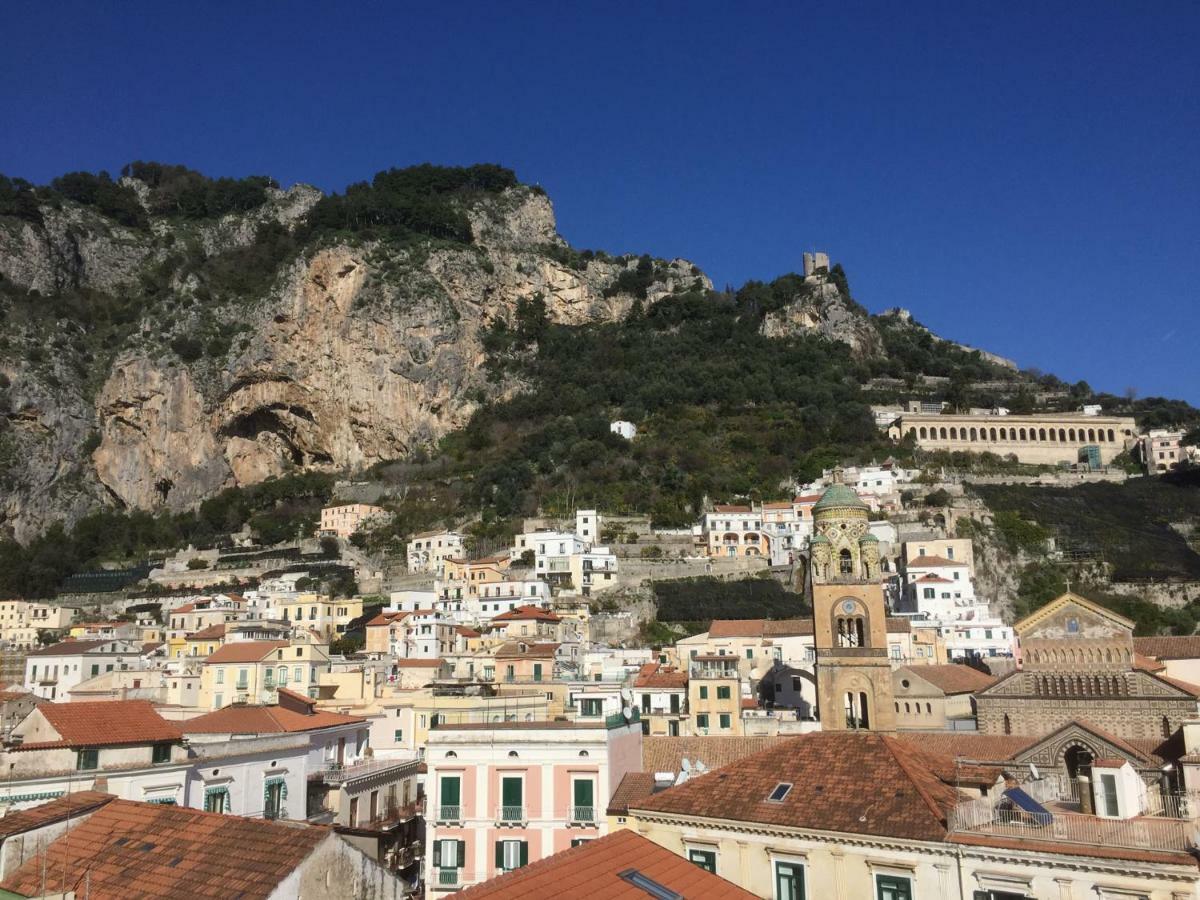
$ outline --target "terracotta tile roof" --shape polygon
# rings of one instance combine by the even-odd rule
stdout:
[[[1112,758],[1101,758],[1095,759],[1092,763],[1093,768],[1120,768],[1128,763],[1126,759],[1114,757]]]
[[[409,612],[381,612],[366,623],[366,627],[379,626],[385,626],[397,621],[401,620],[409,615]]]
[[[198,603],[188,603],[171,610],[171,613],[188,613],[196,611],[198,607]]]
[[[947,694],[972,693],[983,689],[997,682],[996,677],[965,665],[955,664],[933,664],[912,667],[907,670],[918,678],[926,680]]]
[[[917,579],[915,583],[922,584],[932,583],[947,584],[953,584],[954,580],[945,578],[929,573]]]
[[[77,791],[28,809],[9,813],[0,818],[0,840],[54,823],[73,818],[96,809],[115,799],[114,795],[96,791]]]
[[[238,641],[225,644],[204,660],[204,664],[239,663],[259,662],[275,651],[290,646],[288,641],[281,640],[277,641]]]
[[[907,568],[944,567],[958,567],[967,568],[965,563],[935,555],[920,555],[906,563]]]
[[[918,746],[932,754],[948,757],[993,762],[1007,762],[1039,741],[1038,737],[1026,735],[998,735],[964,732],[912,732],[898,734],[898,738]]]
[[[495,658],[554,658],[556,650],[560,645],[556,643],[540,643],[508,642],[497,648],[494,654]],[[526,648],[521,650],[522,645]]]
[[[1200,635],[1189,635],[1185,636],[1167,636],[1133,637],[1134,650],[1139,654],[1161,660],[1190,659],[1200,659]]]
[[[226,632],[226,627],[224,623],[219,623],[207,627],[186,636],[186,640],[210,640],[224,637]]]
[[[182,733],[176,724],[165,719],[158,713],[151,702],[144,700],[123,700],[40,704],[32,715],[41,714],[59,735],[61,741],[22,745],[16,749],[52,746],[77,747],[93,747],[178,741],[182,739]]]
[[[66,640],[55,644],[29,651],[26,655],[30,657],[69,655],[83,653],[113,642],[113,637],[103,639],[75,640]]]
[[[940,841],[946,837],[946,813],[960,801],[959,792],[932,774],[930,755],[903,741],[874,733],[826,732],[791,738],[774,747],[630,805],[630,809],[855,834]],[[793,785],[781,802],[766,799],[781,782]]]
[[[332,712],[315,710],[311,704],[316,703],[308,698],[285,692],[304,701],[305,711],[283,705],[233,705],[181,722],[181,726],[186,734],[252,734],[297,733],[338,726],[364,723],[366,719]]]
[[[1150,673],[1156,673],[1165,671],[1167,666],[1156,658],[1143,655],[1135,650],[1132,661],[1132,667],[1136,669],[1140,669]]]
[[[741,701],[741,709],[757,709],[759,705],[757,700],[752,698],[743,698]]]
[[[648,772],[627,772],[622,779],[609,802],[606,811],[608,815],[625,815],[630,803],[650,796],[654,793],[655,781],[654,773]]]
[[[51,893],[69,892],[95,900],[133,900],[137,898],[230,898],[255,900],[273,895],[284,881],[332,833],[325,827],[271,822],[172,806],[113,800],[25,863],[0,884],[4,889],[29,896]]]
[[[682,770],[682,759],[686,758],[692,763],[702,763],[710,771],[732,763],[751,755],[779,746],[790,738],[774,736],[644,736],[642,742],[642,770],[651,773],[670,772],[674,775]]]
[[[1200,686],[1192,683],[1164,675],[1160,673],[1149,673],[1152,677],[1171,685],[1191,695],[1191,696],[1200,698]]]
[[[650,895],[644,890],[621,878],[619,873],[633,870],[689,900],[752,900],[755,896],[734,884],[704,870],[680,856],[631,831],[624,829],[551,856],[450,896],[467,900],[546,900],[565,897],[586,897],[590,900],[646,900]]]
[[[713,620],[708,630],[709,638],[748,637],[758,637],[762,636],[766,620],[760,619],[746,619],[742,620]]]
[[[658,663],[648,663],[641,666],[634,684],[634,688],[686,688],[688,684],[688,674],[669,666],[664,666]]]
[[[549,611],[530,605],[521,605],[509,611],[493,616],[491,622],[524,621],[535,621],[555,623],[562,621],[560,617]]]
[[[481,632],[475,629],[465,626],[460,625],[455,628],[456,633],[462,636],[470,638],[481,637]]]
[[[766,620],[763,631],[764,636],[777,637],[813,635],[813,620],[808,618],[795,618],[791,619]]]

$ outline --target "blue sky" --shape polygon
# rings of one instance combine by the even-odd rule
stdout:
[[[261,173],[336,190],[392,165],[494,161],[550,192],[564,236],[577,246],[688,257],[722,286],[797,270],[803,250],[824,249],[844,264],[856,297],[873,311],[903,305],[936,331],[1097,388],[1200,399],[1200,3],[711,4],[707,3],[554,4],[48,3],[6,8],[4,50],[0,58],[0,172],[40,182],[73,169],[112,169],[134,158],[184,163],[216,176]]]

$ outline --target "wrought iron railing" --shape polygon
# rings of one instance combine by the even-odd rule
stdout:
[[[461,874],[461,870],[456,868],[439,868],[437,875],[437,883],[439,887],[454,887],[460,885]]]
[[[525,811],[525,807],[518,805],[514,806],[510,805],[503,805],[498,808],[496,821],[503,824],[524,823],[526,820]]]
[[[440,805],[438,809],[437,822],[442,823],[462,822],[462,807],[459,805]]]
[[[570,812],[570,822],[576,824],[592,824],[595,820],[595,808],[592,806],[572,806]]]

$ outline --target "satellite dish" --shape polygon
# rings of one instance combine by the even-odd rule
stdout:
[[[1040,775],[1036,765],[1031,763],[1029,768],[1033,780],[1040,780]]]
[[[685,757],[681,759],[681,768],[683,772],[690,774],[692,770],[692,766],[688,758]]]
[[[624,706],[622,710],[622,714],[624,718],[627,722],[631,720],[633,715],[632,709],[628,706]]]

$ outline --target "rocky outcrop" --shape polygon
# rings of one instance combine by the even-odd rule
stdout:
[[[254,483],[299,467],[351,472],[396,457],[464,425],[479,403],[514,389],[485,378],[483,337],[498,317],[512,317],[519,302],[540,296],[552,321],[573,324],[612,320],[628,311],[634,298],[608,289],[636,259],[581,259],[558,237],[551,201],[538,191],[520,186],[478,202],[467,211],[475,240],[469,245],[399,246],[379,242],[323,244],[286,263],[265,296],[224,304],[195,297],[193,281],[177,279],[170,287],[175,313],[146,310],[146,319],[116,355],[91,400],[79,376],[62,365],[10,369],[9,379],[24,384],[23,394],[9,392],[10,423],[4,434],[16,450],[1,475],[13,486],[4,503],[4,526],[19,537],[27,537],[57,517],[71,518],[99,501],[137,508],[187,509],[226,486]],[[118,292],[179,239],[199,241],[207,255],[251,243],[264,222],[293,225],[321,195],[312,188],[272,191],[267,203],[252,212],[183,227],[155,219],[150,234],[119,229],[87,210],[69,205],[49,216],[45,235],[33,226],[0,228],[0,270],[13,284],[50,293],[68,284]],[[181,337],[211,333],[212,328],[235,329],[241,338],[224,358],[205,357],[186,364],[172,348]],[[684,288],[712,286],[689,262],[657,261],[647,303]]]
[[[768,337],[785,337],[807,333],[815,333],[848,345],[856,356],[865,356],[881,352],[882,344],[878,334],[863,311],[840,291],[827,274],[816,273],[807,276],[793,299],[781,308],[767,313],[760,329]]]

